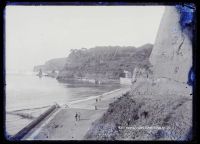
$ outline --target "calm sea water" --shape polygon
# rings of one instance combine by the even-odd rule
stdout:
[[[112,90],[120,88],[120,85],[115,84],[103,85],[98,86],[85,84],[78,85],[66,83],[61,83],[56,80],[56,79],[48,77],[44,77],[40,78],[36,76],[33,74],[29,75],[17,74],[7,74],[6,77],[6,111],[18,110],[23,109],[39,107],[50,105],[54,104],[56,102],[59,104],[67,104],[67,103],[75,100],[84,99],[84,98],[99,95]]]

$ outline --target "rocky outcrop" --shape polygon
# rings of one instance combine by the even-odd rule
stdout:
[[[57,59],[52,59],[44,63],[46,64],[42,65],[34,66],[33,71],[37,72],[41,69],[43,71],[51,71],[55,70],[59,71],[63,69],[65,64],[66,64],[66,58],[55,58]]]

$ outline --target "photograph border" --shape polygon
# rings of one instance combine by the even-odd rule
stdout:
[[[166,5],[164,6],[171,5],[175,5],[179,4],[184,5],[184,3],[180,2],[163,2],[159,3],[153,2],[38,2],[40,1],[35,2],[31,2],[23,1],[25,2],[19,1],[0,1],[2,13],[1,17],[3,21],[1,29],[3,33],[2,34],[3,37],[2,42],[2,50],[1,48],[2,55],[1,59],[3,63],[1,63],[1,82],[2,80],[1,100],[2,118],[3,118],[2,122],[1,129],[2,130],[1,135],[3,143],[30,143],[35,142],[50,143],[55,142],[59,143],[74,142],[114,142],[112,143],[121,142],[131,142],[142,143],[145,141],[137,141],[133,140],[129,141],[117,141],[107,141],[101,140],[103,141],[89,140],[80,140],[82,141],[76,140],[66,140],[62,141],[56,140],[47,140],[15,141],[11,141],[7,139],[6,140],[5,127],[5,101],[6,103],[5,84],[6,86],[5,79],[6,76],[5,71],[5,56],[6,58],[5,51],[6,47],[5,46],[5,34],[6,36],[5,28],[6,24],[5,19],[6,15],[5,11],[5,7],[9,5],[20,5],[27,6],[31,5],[44,6],[53,6],[57,5],[61,6],[63,5],[67,5],[72,6],[70,5],[79,6],[89,6],[87,5],[96,6],[120,6],[141,5]],[[198,54],[197,43],[197,9],[196,11],[194,16],[195,26],[195,30],[193,40],[192,39],[193,45],[193,64],[194,80],[192,84],[193,86],[193,116],[192,114],[193,120],[193,137],[192,141],[190,141],[192,143],[197,143],[197,130],[198,132],[197,126],[198,128],[197,121],[197,106],[199,106],[199,104],[197,104],[198,100],[197,87],[198,87],[197,82],[197,69],[199,69],[199,67],[197,63],[197,52]],[[159,142],[160,143],[173,142],[177,143],[179,141],[155,141],[151,140],[153,141],[146,141],[151,143],[155,143]],[[196,10],[197,6],[195,3]],[[188,141],[181,141],[184,142],[188,142]]]

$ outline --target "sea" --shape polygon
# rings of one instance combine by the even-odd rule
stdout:
[[[107,92],[117,89],[121,88],[120,84],[108,84],[104,85],[86,84],[78,84],[62,83],[58,81],[54,78],[44,76],[40,78],[34,73],[25,73],[27,74],[19,73],[7,73],[6,76],[5,93],[6,105],[6,111],[14,111],[24,109],[29,109],[39,107],[49,106],[54,104],[56,103],[60,105],[63,105],[68,103],[74,101],[87,98],[94,96],[100,95]]]

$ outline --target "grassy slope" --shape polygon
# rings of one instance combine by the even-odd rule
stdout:
[[[89,131],[85,137],[85,139],[110,140],[118,139],[123,140],[186,140],[191,138],[192,120],[192,96],[190,96],[190,88],[183,84],[181,86],[176,82],[165,80],[167,81],[153,83],[145,81],[146,82],[138,82],[129,94],[123,96],[114,102],[110,104],[108,111],[98,120],[94,123]],[[138,129],[143,127],[163,127],[164,129]],[[168,90],[167,89],[164,93],[163,90],[166,86]],[[178,90],[183,91],[182,93],[176,91]],[[119,126],[123,127],[121,130]],[[134,128],[139,128],[137,129],[132,129]],[[170,91],[170,93],[167,92]],[[179,95],[176,94],[179,93]]]

